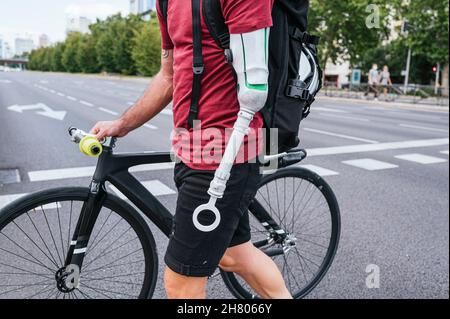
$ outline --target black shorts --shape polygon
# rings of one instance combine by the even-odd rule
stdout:
[[[195,227],[193,221],[193,213],[198,206],[208,203],[210,197],[207,193],[215,172],[211,171],[194,170],[182,163],[175,165],[175,182],[179,192],[176,212],[174,220],[173,228],[165,258],[165,262],[170,269],[179,274],[192,277],[209,277],[214,273],[227,249],[250,241],[251,237],[249,221],[248,208],[255,195],[261,178],[259,164],[247,163],[234,166],[223,198],[218,200],[216,205],[221,215],[221,222],[218,228],[211,232],[202,232]],[[199,220],[203,225],[211,225],[215,219],[213,213],[201,213]]]

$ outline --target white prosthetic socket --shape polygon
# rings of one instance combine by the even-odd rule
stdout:
[[[240,111],[232,133],[219,167],[211,184],[208,193],[211,197],[209,203],[198,207],[194,213],[193,218],[194,224],[196,228],[204,232],[209,232],[214,230],[219,226],[221,217],[216,205],[217,200],[223,197],[235,160],[243,143],[245,137],[249,132],[249,127],[256,113],[260,111],[265,105],[268,94],[268,79],[269,75],[268,66],[268,45],[270,29],[266,28],[249,33],[241,34],[232,34],[230,37],[230,47],[233,54],[233,66],[237,74],[238,84],[238,98],[240,105]],[[215,222],[209,226],[204,226],[197,220],[200,213],[207,211],[214,213],[216,218]]]

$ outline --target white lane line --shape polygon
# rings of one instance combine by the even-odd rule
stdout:
[[[403,124],[399,124],[399,126],[407,128],[412,128],[421,130],[425,130],[432,131],[448,133],[449,131],[449,130],[434,128],[421,126],[415,125]]]
[[[439,152],[446,155],[449,155],[449,150],[446,150],[444,151]]]
[[[310,132],[325,135],[337,137],[347,139],[363,142],[369,143],[372,144],[376,144],[380,142],[373,140],[372,140],[356,137],[351,136],[347,135],[339,134],[331,132],[324,131],[315,129],[308,128],[304,128],[304,130]]]
[[[343,113],[347,114],[350,112],[342,110],[331,107],[314,107],[314,110],[317,111],[322,111],[336,113]]]
[[[153,125],[148,124],[144,124],[143,126],[152,130],[156,130],[159,128]]]
[[[10,84],[13,82],[9,80],[2,80],[1,78],[0,83],[6,84]]]
[[[448,161],[445,159],[429,156],[421,154],[416,153],[414,154],[407,154],[395,156],[396,158],[404,160],[421,164],[430,164],[443,163]]]
[[[116,112],[102,107],[100,107],[99,110],[105,113],[106,113],[116,116],[120,114]]]
[[[89,107],[94,107],[94,104],[84,101],[80,100],[82,101],[79,101],[79,103]]]
[[[330,176],[334,176],[339,175],[339,173],[322,167],[314,165],[299,165],[302,167],[310,170],[323,177]]]
[[[355,121],[366,122],[370,122],[370,120],[365,118],[355,117],[348,116],[344,116],[332,114],[323,113],[319,113],[319,114],[324,116],[336,118],[341,119],[345,119]]]
[[[79,101],[77,99],[71,96],[67,96],[66,98],[72,101]]]
[[[28,195],[26,194],[15,194],[13,195],[6,195],[0,196],[0,209],[4,207],[10,203],[22,197]]]
[[[173,112],[172,109],[165,109],[161,111],[160,114],[171,116],[173,116]]]
[[[52,89],[50,89],[49,92],[53,94],[56,94],[56,91]]]
[[[155,196],[161,196],[172,195],[176,194],[176,192],[158,180],[151,180],[153,181],[149,181],[141,182],[143,186]],[[108,187],[119,197],[124,200],[127,200],[126,196],[121,193],[115,186],[111,185]]]
[[[63,97],[65,97],[65,94],[58,92],[57,91],[57,95]]]
[[[4,208],[4,207],[12,202],[21,198],[28,195],[30,195],[26,193],[22,193],[24,194],[16,194],[0,196],[0,209]],[[56,209],[57,208],[61,208],[61,203],[51,203],[49,204],[41,206],[43,207],[37,207],[33,209],[37,211]]]
[[[68,179],[75,178],[92,177],[95,171],[96,167],[92,166],[93,167],[82,167],[62,169],[49,170],[33,171],[28,173],[28,175],[30,182],[36,182],[58,180]],[[151,171],[168,170],[174,168],[174,163],[160,163],[156,164],[149,164],[137,166],[130,169],[130,172],[142,172]]]
[[[140,172],[156,171],[163,170],[170,170],[174,168],[175,164],[176,163],[159,163],[157,164],[150,164],[142,165],[134,167],[129,170],[131,173]]]
[[[368,144],[345,146],[312,149],[308,150],[308,156],[319,156],[334,155],[345,154],[360,153],[391,150],[427,147],[436,146],[449,145],[449,138],[442,138],[440,139],[434,139],[416,140],[400,142],[383,143],[375,144]]]
[[[383,170],[388,169],[396,168],[399,166],[392,164],[372,159],[357,159],[359,160],[355,160],[343,161],[344,164],[360,168],[371,171]]]

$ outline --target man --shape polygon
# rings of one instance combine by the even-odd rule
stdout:
[[[372,68],[369,72],[368,81],[368,89],[364,96],[367,96],[371,91],[372,93],[373,91],[376,102],[378,100],[379,90],[378,92],[378,88],[380,77],[379,79],[378,65],[373,63]]]
[[[267,55],[267,41],[251,41],[256,35],[267,35],[272,24],[271,16],[272,0],[221,0],[222,10],[231,35],[231,47],[238,47],[246,41],[251,50],[236,49],[234,63],[239,87],[238,91],[234,74],[224,57],[223,50],[215,43],[202,18],[202,44],[205,69],[201,83],[202,87],[197,118],[201,123],[190,129],[188,118],[192,96],[193,34],[191,1],[181,0],[170,0],[166,20],[158,7],[162,38],[162,68],[140,100],[117,121],[98,123],[91,131],[100,139],[106,136],[122,137],[146,123],[160,112],[173,100],[173,110],[175,126],[173,137],[174,150],[181,162],[175,166],[175,180],[179,193],[173,229],[165,259],[167,266],[164,278],[167,296],[174,299],[205,298],[207,280],[219,266],[226,271],[237,273],[263,298],[292,298],[276,265],[270,258],[252,245],[249,225],[248,206],[255,195],[260,177],[259,167],[254,160],[262,150],[262,142],[256,131],[262,127],[262,116],[256,112],[250,126],[250,133],[246,137],[240,152],[241,161],[233,166],[223,198],[217,201],[217,207],[223,215],[219,227],[213,231],[204,232],[195,227],[193,220],[194,210],[209,201],[208,188],[221,161],[205,161],[211,151],[208,139],[196,144],[195,135],[212,128],[226,136],[225,131],[233,128],[243,104],[250,109],[263,107],[265,100],[261,100],[261,91],[267,87],[268,78]],[[212,216],[204,214],[198,218],[202,224],[210,225]],[[251,84],[251,78],[265,79],[265,83]],[[227,143],[224,137],[219,146],[222,155]],[[264,57],[261,65],[254,65],[258,62],[257,52]],[[247,105],[253,100],[260,105]]]

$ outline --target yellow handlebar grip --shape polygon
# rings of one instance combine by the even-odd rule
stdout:
[[[79,146],[81,152],[86,155],[90,157],[98,157],[102,154],[103,150],[103,146],[102,145],[95,137],[87,136],[80,141]]]

